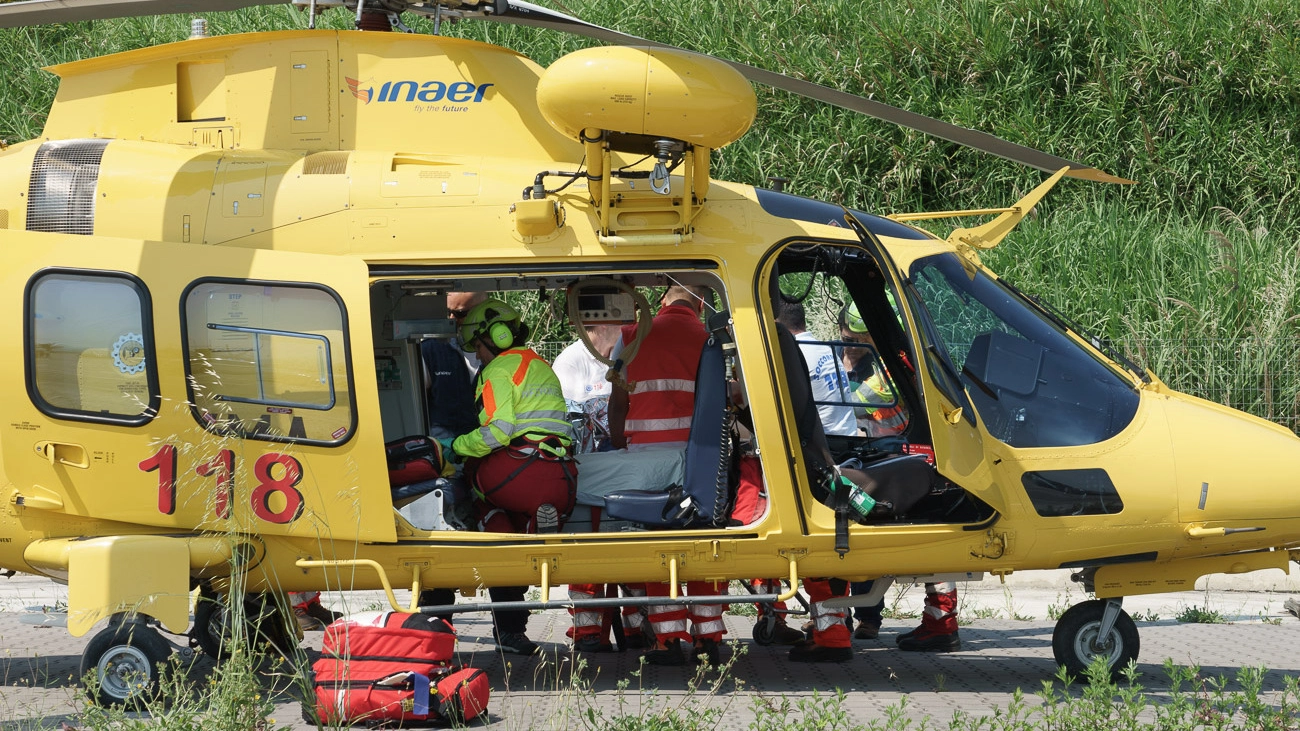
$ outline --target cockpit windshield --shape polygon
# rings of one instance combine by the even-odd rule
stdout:
[[[1077,446],[1096,443],[1115,436],[1131,422],[1139,401],[1135,388],[1008,289],[980,270],[968,270],[956,254],[945,254],[919,259],[913,266],[910,276],[971,400],[990,435],[1016,448]]]

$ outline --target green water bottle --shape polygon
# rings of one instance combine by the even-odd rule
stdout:
[[[856,486],[854,486],[851,491],[849,497],[849,503],[860,516],[865,518],[869,515],[876,504],[876,500],[870,495]]]

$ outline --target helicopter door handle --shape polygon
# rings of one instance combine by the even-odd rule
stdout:
[[[43,441],[36,444],[36,452],[52,465],[60,464],[81,469],[86,469],[90,466],[86,449],[82,445],[52,441]]]

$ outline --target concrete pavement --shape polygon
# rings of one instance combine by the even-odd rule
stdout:
[[[548,650],[547,658],[502,657],[490,648],[491,624],[486,614],[460,615],[458,661],[487,671],[493,692],[486,726],[494,729],[569,728],[577,725],[574,714],[590,710],[602,719],[673,703],[695,714],[709,707],[726,708],[720,728],[747,728],[757,714],[779,706],[783,699],[796,703],[843,690],[843,708],[858,724],[883,715],[906,697],[905,717],[946,724],[957,710],[982,716],[1007,705],[1017,687],[1031,694],[1054,676],[1050,617],[1085,597],[1044,572],[1008,584],[986,581],[962,586],[962,651],[948,654],[903,653],[894,648],[893,637],[913,626],[923,592],[918,588],[889,595],[895,618],[887,619],[880,640],[855,643],[855,660],[841,665],[803,665],[786,662],[784,648],[759,646],[750,641],[751,618],[728,615],[729,640],[737,641],[723,656],[734,659],[728,679],[716,693],[690,692],[690,672],[680,668],[640,668],[636,652],[571,656],[563,634],[570,621],[563,612],[549,611],[533,615],[528,632]],[[1158,696],[1168,691],[1162,661],[1200,665],[1204,676],[1233,676],[1241,665],[1268,667],[1264,690],[1276,697],[1289,677],[1300,676],[1300,621],[1281,607],[1289,593],[1216,589],[1213,576],[1208,590],[1125,600],[1125,608],[1137,619],[1141,634],[1140,682]],[[0,580],[0,730],[56,728],[62,720],[76,725],[76,683],[81,652],[89,638],[73,638],[57,625],[58,613],[43,615],[23,608],[57,605],[62,587],[34,576]],[[379,608],[381,595],[375,592],[327,595],[326,604],[348,612]],[[277,696],[276,723],[296,729],[311,728],[299,720],[300,706],[288,694]],[[1174,618],[1191,606],[1222,615],[1226,624],[1184,624]],[[199,654],[193,668],[199,676],[212,671],[211,661]],[[307,634],[306,646],[319,649],[320,632]],[[590,686],[591,692],[574,692],[574,678]],[[1289,578],[1268,588],[1292,589]]]

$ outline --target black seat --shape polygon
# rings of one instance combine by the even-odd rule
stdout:
[[[703,347],[697,371],[694,408],[686,452],[683,482],[663,490],[622,490],[605,495],[605,509],[611,517],[657,528],[674,528],[725,524],[729,516],[731,501],[730,469],[732,420],[727,410],[728,387],[725,370],[725,347],[730,344],[728,312],[722,311],[710,317],[710,336]]]
[[[829,489],[836,462],[829,449],[825,432],[812,392],[807,365],[798,342],[784,325],[777,323],[778,340],[795,414],[795,423],[813,495],[816,500],[836,510],[838,516],[849,517],[846,505],[841,504]],[[922,455],[893,455],[881,453],[878,459],[852,466],[867,476],[860,486],[877,501],[877,507],[870,517],[874,519],[886,519],[903,515],[932,490],[938,476]]]

